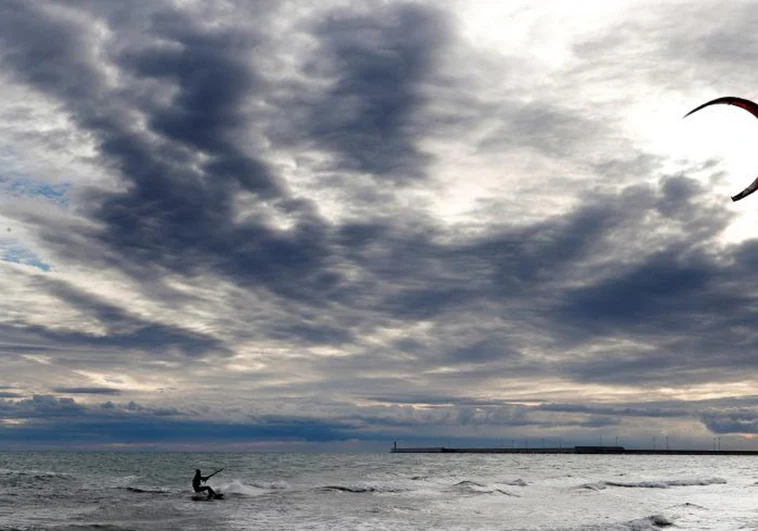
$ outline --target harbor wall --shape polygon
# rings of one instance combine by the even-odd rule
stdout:
[[[733,455],[758,456],[758,450],[695,450],[673,449],[630,449],[620,446],[578,446],[562,448],[555,447],[551,448],[510,448],[502,447],[478,448],[429,447],[404,447],[392,446],[390,453],[427,453],[466,454],[607,454],[640,455],[711,455],[728,456]]]

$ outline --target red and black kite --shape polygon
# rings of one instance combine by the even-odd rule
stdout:
[[[743,98],[727,96],[728,97],[721,97],[710,101],[699,106],[687,113],[684,117],[688,116],[699,110],[711,105],[720,104],[733,105],[742,108],[749,112],[758,119],[758,104]],[[758,177],[750,185],[741,192],[731,198],[734,202],[740,200],[758,190]]]

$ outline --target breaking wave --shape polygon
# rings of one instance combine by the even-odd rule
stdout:
[[[652,531],[667,527],[674,525],[674,521],[671,519],[661,514],[656,514],[643,518],[630,521],[623,524],[619,527],[619,531]]]
[[[518,496],[496,485],[487,485],[468,480],[464,480],[453,485],[453,489],[474,494],[499,494],[516,497]]]
[[[251,485],[257,488],[269,490],[284,490],[292,488],[287,482],[283,481],[275,481],[273,482],[252,482]]]
[[[39,480],[67,479],[73,476],[69,473],[66,473],[42,470],[37,470],[33,469],[29,470],[17,470],[5,468],[0,468],[0,476],[5,475],[13,477],[18,477],[29,478]]]
[[[597,491],[603,490],[609,487],[632,488],[662,488],[696,486],[704,486],[718,484],[727,484],[726,480],[719,478],[707,478],[703,479],[666,480],[654,481],[629,482],[607,481],[603,481],[583,484],[578,487]]]
[[[136,493],[163,494],[171,494],[171,491],[163,489],[157,488],[149,488],[127,487],[119,487],[125,490]]]
[[[674,519],[662,514],[653,515],[621,523],[585,526],[578,528],[572,528],[572,531],[659,531],[664,528],[675,525]]]
[[[319,488],[318,490],[354,493],[391,493],[406,492],[410,490],[410,489],[402,487],[385,485],[328,485]]]
[[[674,505],[669,508],[672,509],[685,509],[690,510],[688,509],[708,510],[706,507],[696,504],[688,502],[685,502],[685,503]]]
[[[113,524],[108,524],[93,523],[89,524],[72,524],[64,529],[67,531],[91,531],[89,530],[98,531],[131,531],[132,528],[123,527]]]

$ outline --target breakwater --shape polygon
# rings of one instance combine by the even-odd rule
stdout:
[[[500,447],[482,448],[475,447],[471,448],[435,447],[399,447],[395,445],[391,448],[390,453],[434,453],[457,454],[612,454],[635,455],[708,455],[731,456],[739,455],[750,456],[758,456],[758,450],[700,450],[678,449],[630,449],[620,446],[591,446],[555,447],[550,448],[540,447],[529,448],[525,447],[517,448]]]

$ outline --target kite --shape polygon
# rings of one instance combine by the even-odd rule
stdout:
[[[710,101],[699,106],[687,113],[684,117],[686,117],[708,106],[719,104],[733,105],[744,109],[757,118],[758,118],[758,104],[743,98],[727,96],[728,97],[721,97]],[[736,195],[731,197],[732,201],[738,201],[758,190],[758,178],[756,178],[750,185],[741,192]]]

